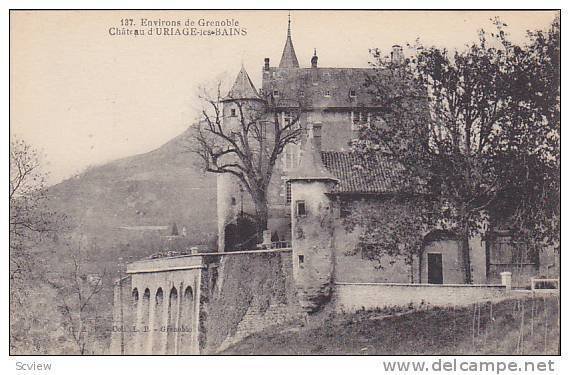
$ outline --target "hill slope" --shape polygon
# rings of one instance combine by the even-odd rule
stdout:
[[[179,229],[186,226],[190,243],[204,244],[212,241],[216,231],[216,201],[215,178],[202,172],[195,166],[196,156],[185,149],[187,131],[154,151],[114,161],[104,165],[91,168],[79,175],[50,188],[51,204],[52,209],[69,217],[70,224],[79,232],[97,245],[101,252],[100,257],[109,259],[117,254],[105,254],[112,248],[132,246],[134,242],[144,238],[155,237],[154,245],[160,245],[159,234],[155,231],[127,230],[123,227],[158,226],[170,226],[175,222]],[[149,255],[144,250],[138,251],[134,249],[127,255],[133,257]]]
[[[559,297],[550,296],[531,298],[523,297],[519,299],[507,300],[492,305],[488,303],[462,308],[432,308],[386,317],[386,312],[363,311],[352,314],[343,314],[320,317],[319,321],[276,326],[251,336],[226,350],[221,354],[240,355],[408,355],[464,355],[473,354],[482,355],[537,354],[559,354],[560,322]]]

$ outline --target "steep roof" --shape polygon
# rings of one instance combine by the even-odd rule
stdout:
[[[229,91],[227,97],[223,100],[249,99],[254,99],[261,100],[261,97],[259,95],[244,66],[242,66],[231,89]]]
[[[323,165],[338,179],[338,184],[333,188],[332,193],[357,193],[372,194],[393,193],[400,192],[403,187],[403,167],[395,161],[391,160],[387,157],[381,156],[372,157],[367,160],[363,160],[352,152],[322,151],[321,156]]]
[[[338,181],[336,177],[323,165],[322,159],[314,144],[314,138],[309,138],[305,145],[306,149],[304,151],[298,167],[289,174],[288,179],[291,180],[319,180]]]
[[[262,87],[264,92],[271,93],[278,91],[277,106],[286,106],[299,101],[307,108],[346,108],[373,107],[379,105],[378,100],[367,84],[369,78],[374,78],[381,73],[371,68],[331,68],[325,67],[311,68],[285,69],[272,67],[264,77]]]
[[[298,60],[296,56],[291,37],[291,22],[289,18],[288,25],[287,38],[285,44],[282,55],[279,65],[280,68],[299,68]]]

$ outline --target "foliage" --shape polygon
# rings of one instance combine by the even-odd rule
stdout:
[[[348,231],[353,231],[357,228],[361,228],[357,245],[350,253],[359,253],[368,259],[375,261],[378,268],[383,268],[386,258],[391,265],[395,262],[396,258],[403,257],[404,261],[410,266],[410,278],[414,283],[413,261],[423,253],[424,237],[434,225],[429,220],[428,210],[432,209],[425,199],[414,197],[390,197],[378,202],[359,202],[357,207],[351,211],[350,215],[344,219],[343,223]]]
[[[202,167],[205,171],[218,174],[228,174],[236,177],[244,189],[250,196],[254,202],[259,233],[266,229],[268,216],[268,188],[278,157],[283,151],[286,145],[297,142],[302,131],[299,122],[302,107],[297,103],[290,103],[291,115],[287,120],[282,120],[272,96],[257,100],[223,97],[221,93],[221,85],[219,82],[213,95],[206,90],[200,97],[204,104],[200,120],[194,127],[190,150],[200,156]],[[224,104],[235,106],[237,110],[234,119],[224,113]],[[231,126],[229,120],[234,120]]]
[[[556,20],[547,35],[541,32],[529,33],[531,43],[526,46],[515,45],[508,41],[505,24],[494,19],[497,32],[490,35],[481,29],[478,41],[469,45],[465,50],[452,53],[442,48],[416,46],[416,56],[401,63],[386,61],[378,50],[373,51],[375,73],[370,78],[368,84],[378,101],[379,110],[374,112],[372,123],[361,126],[358,140],[352,147],[364,157],[384,150],[405,167],[408,183],[425,182],[425,193],[432,199],[439,202],[438,224],[456,232],[462,240],[462,252],[466,282],[471,282],[468,238],[475,233],[484,233],[501,219],[488,213],[505,211],[501,209],[508,205],[515,216],[514,229],[527,230],[527,238],[550,244],[558,237],[556,220],[559,220],[559,171],[560,139],[558,63],[559,49],[559,27]]]

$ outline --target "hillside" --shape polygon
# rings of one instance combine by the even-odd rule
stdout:
[[[554,296],[506,300],[492,305],[488,303],[462,308],[428,308],[396,314],[389,311],[362,311],[351,314],[332,314],[310,321],[273,327],[247,338],[226,350],[221,354],[238,355],[383,355],[405,355],[409,354],[436,355],[460,355],[475,354],[480,355],[527,354],[558,354],[560,331],[559,299]]]
[[[216,228],[216,211],[215,178],[200,171],[195,165],[196,156],[185,149],[185,140],[187,136],[185,132],[154,151],[114,161],[107,164],[91,168],[79,175],[64,181],[50,188],[51,206],[54,211],[64,213],[75,232],[80,233],[89,239],[100,251],[98,260],[117,260],[117,250],[121,249],[121,257],[126,260],[149,255],[149,249],[131,249],[136,243],[143,242],[148,245],[149,239],[156,247],[161,245],[160,236],[165,231],[147,230],[128,230],[123,227],[160,226],[171,226],[175,222],[178,228],[186,227],[190,243],[202,244],[211,243],[214,239]]]

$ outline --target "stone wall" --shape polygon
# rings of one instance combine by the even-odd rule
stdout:
[[[230,346],[253,334],[264,330],[269,327],[290,321],[301,316],[300,311],[295,311],[295,308],[287,304],[274,304],[265,310],[255,306],[251,306],[243,318],[238,325],[235,334],[226,338],[222,344],[215,351],[220,352],[226,349]]]
[[[424,250],[421,261],[418,256],[413,257],[412,264],[409,264],[403,256],[386,256],[381,263],[382,268],[378,268],[378,262],[367,259],[358,253],[354,255],[362,228],[357,225],[351,232],[346,230],[341,215],[341,203],[338,199],[333,201],[334,213],[334,233],[335,281],[344,282],[399,283],[427,283],[427,253],[442,253],[443,281],[446,284],[464,283],[464,273],[460,243],[449,233],[447,237],[432,237],[433,233],[442,231],[426,233]],[[469,240],[472,278],[474,284],[483,284],[488,283],[486,272],[486,258],[485,243],[480,236],[474,236]],[[363,209],[369,209],[371,205],[381,211],[383,202],[367,199],[355,201],[346,201],[342,203],[349,212],[356,212]]]
[[[426,284],[368,283],[336,283],[334,305],[336,310],[340,312],[350,312],[363,309],[390,308],[388,307],[428,304],[434,306],[458,306],[467,305],[478,302],[501,299],[507,296],[506,286],[500,285],[486,285],[444,284],[440,285]]]
[[[406,283],[418,280],[418,267],[419,261],[415,260],[412,265],[406,264],[404,257],[398,257],[388,258],[383,261],[381,269],[377,268],[378,262],[369,260],[358,253],[354,254],[354,250],[356,247],[361,230],[357,227],[353,232],[349,233],[345,230],[342,223],[342,219],[335,220],[334,235],[335,281],[342,282],[362,282],[385,283],[389,282]],[[414,276],[412,281],[412,271]]]
[[[221,256],[218,272],[218,280],[205,309],[205,321],[206,353],[215,353],[251,334],[277,323],[283,322],[295,316],[295,308],[296,304],[292,278],[291,249],[277,249],[272,251],[244,253],[231,253]]]

